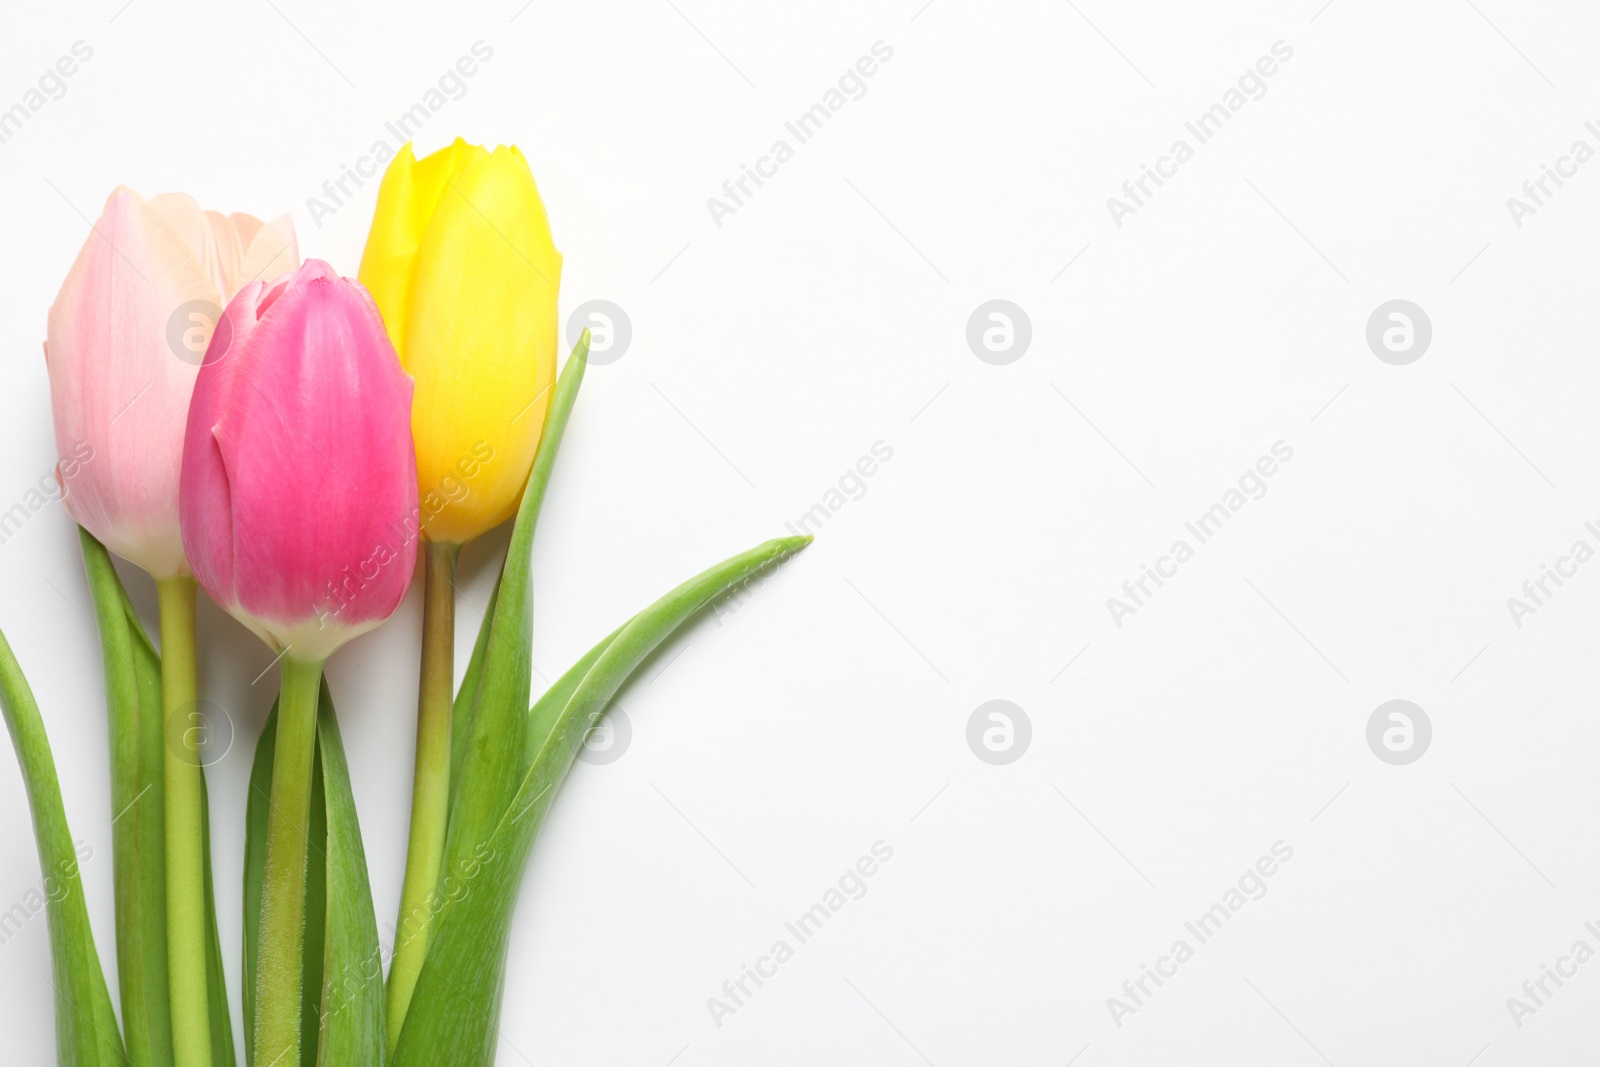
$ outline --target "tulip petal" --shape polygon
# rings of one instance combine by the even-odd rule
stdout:
[[[176,506],[183,425],[196,370],[186,350],[173,351],[168,328],[188,301],[221,299],[194,253],[207,242],[198,210],[188,223],[176,215],[183,198],[169,197],[147,203],[129,189],[116,189],[50,311],[47,350],[59,456],[82,460],[64,486],[68,511],[109,547],[160,578],[185,572]]]
[[[246,286],[227,311],[234,335],[230,348],[215,338],[196,388],[186,444],[183,507],[185,543],[200,581],[216,600],[279,649],[294,646],[299,656],[314,660],[384,619],[397,607],[411,581],[417,532],[415,466],[408,428],[413,383],[400,367],[369,294],[320,261],[310,260],[292,275]]]
[[[60,462],[59,479],[69,512],[111,550],[160,578],[187,573],[178,516],[179,479],[187,411],[197,372],[220,308],[231,296],[238,272],[253,262],[271,262],[266,251],[250,254],[271,228],[245,216],[226,217],[203,211],[188,195],[171,193],[145,199],[123,186],[113,190],[49,312],[46,349]],[[291,224],[279,219],[273,250],[289,245],[288,258],[295,256]],[[255,239],[247,247],[238,236],[247,231]]]
[[[412,412],[421,491],[430,539],[460,543],[512,516],[536,448],[555,376],[557,336],[556,306],[562,260],[551,241],[547,216],[524,158],[513,148],[477,154],[441,198],[422,243],[401,354],[422,399]],[[468,495],[464,500],[451,490],[463,484]]]
[[[360,279],[373,295],[389,329],[391,341],[404,360],[404,325],[412,292],[417,257],[425,233],[444,191],[483,150],[458,138],[448,146],[417,161],[409,141],[388,168],[380,185],[377,208],[359,272]]]
[[[244,246],[244,252],[237,275],[229,282],[239,289],[257,279],[273,278],[294,270],[299,262],[296,236],[290,216],[285,215],[264,224],[248,216],[234,215],[234,220]],[[247,219],[255,225],[247,237],[241,221]]]

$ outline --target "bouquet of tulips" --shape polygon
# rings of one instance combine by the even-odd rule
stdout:
[[[585,735],[644,658],[711,599],[786,559],[809,538],[775,539],[684,582],[609,634],[532,701],[530,551],[542,499],[586,368],[587,332],[556,375],[557,300],[562,263],[531,170],[516,147],[489,150],[459,142],[418,161],[407,144],[387,168],[357,280],[298,254],[292,223],[202,211],[189,196],[113,192],[49,313],[46,350],[65,505],[76,520],[102,646],[109,733],[119,1020],[98,956],[42,717],[10,648],[0,636],[0,700],[22,769],[42,867],[53,880],[49,906],[59,1064],[87,1067],[232,1067],[237,1061],[226,975],[218,942],[196,667],[197,586],[276,653],[281,688],[255,750],[244,835],[242,975],[243,1061],[253,1067],[475,1066],[492,1064],[513,907],[535,835]],[[393,946],[381,946],[347,764],[323,664],[346,642],[384,622],[404,598],[421,555],[424,610],[409,844]],[[461,545],[510,518],[515,520],[500,578],[458,685],[454,648],[455,567]],[[152,641],[124,589],[111,553],[148,572],[158,589],[159,641]]]

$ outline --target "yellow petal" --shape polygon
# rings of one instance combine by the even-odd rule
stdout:
[[[420,241],[399,350],[416,383],[413,418],[424,529],[432,540],[460,543],[474,537],[509,517],[514,511],[536,450],[555,373],[556,321],[561,259],[553,244],[545,211],[526,161],[514,148],[497,148],[492,154],[472,147],[463,154],[465,163],[445,184]]]
[[[484,151],[457,138],[451,145],[417,161],[410,143],[405,144],[387,169],[381,182],[376,209],[358,275],[377,303],[395,347],[403,357],[404,330],[418,250],[442,194],[474,156]]]

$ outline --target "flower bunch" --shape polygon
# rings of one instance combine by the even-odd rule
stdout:
[[[459,141],[419,161],[407,144],[385,174],[356,280],[315,258],[300,262],[292,223],[204,211],[189,197],[114,190],[49,313],[46,346],[63,495],[78,530],[101,643],[109,717],[119,1023],[98,958],[42,716],[5,639],[0,635],[0,700],[23,770],[42,864],[58,885],[49,902],[59,1064],[152,1067],[233,1067],[239,1056],[217,930],[196,642],[197,588],[265,642],[277,658],[281,688],[257,743],[243,828],[245,863],[243,972],[237,977],[247,1065],[482,1066],[492,1063],[513,908],[533,838],[584,737],[642,661],[702,606],[796,552],[808,538],[779,538],[720,563],[671,591],[608,635],[535,701],[531,696],[531,541],[586,364],[587,333],[556,375],[557,307],[562,262],[531,169],[516,147],[486,149]],[[342,645],[390,618],[406,597],[421,558],[423,618],[409,843],[393,946],[381,946],[350,778],[323,665]],[[462,544],[515,518],[496,591],[459,679],[453,645],[456,563]],[[158,590],[159,642],[151,641],[111,559],[116,555],[150,574]]]

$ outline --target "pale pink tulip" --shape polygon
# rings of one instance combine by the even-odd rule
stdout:
[[[326,263],[312,259],[288,276],[248,285],[232,301],[205,356],[189,411],[182,470],[181,513],[183,540],[197,580],[217,602],[271,645],[301,660],[320,661],[346,640],[379,624],[397,608],[412,578],[419,524],[415,458],[410,427],[413,384],[400,363],[372,298],[358,282],[340,277]]]
[[[249,215],[206,212],[187,194],[163,194],[147,200],[123,186],[113,191],[49,312],[46,353],[60,466],[56,469],[70,514],[113,551],[161,579],[187,573],[178,517],[178,487],[186,415],[198,368],[221,310],[243,284],[292,269],[298,261],[295,233],[288,215],[266,225]]]

